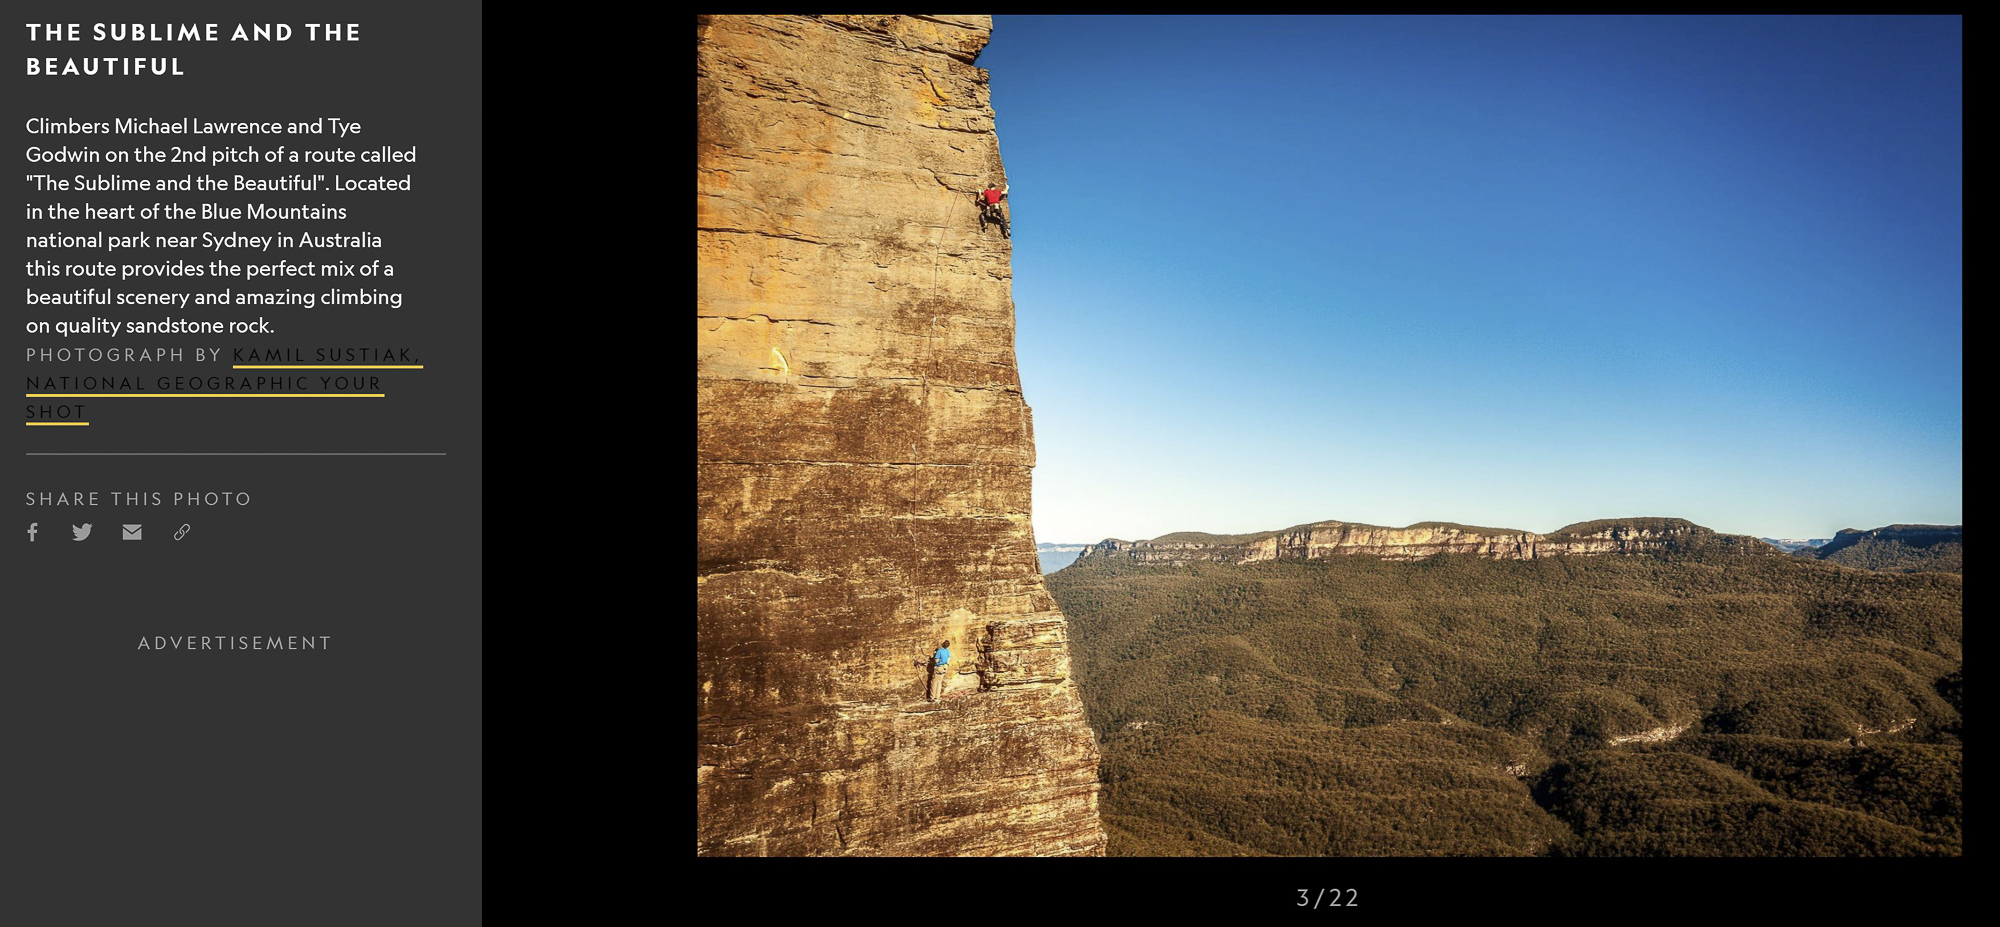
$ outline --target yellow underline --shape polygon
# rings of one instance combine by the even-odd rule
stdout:
[[[43,427],[68,426],[87,426],[91,423],[85,422],[24,422],[24,425],[32,427],[40,426]]]
[[[156,393],[25,393],[25,398],[385,398],[387,394],[329,394],[252,394]]]
[[[424,369],[423,365],[232,365],[232,369]]]

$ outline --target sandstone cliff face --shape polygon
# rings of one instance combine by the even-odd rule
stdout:
[[[1720,538],[1710,529],[1679,519],[1644,519],[1631,521],[1611,520],[1568,526],[1538,540],[1535,555],[1636,554],[1665,551]]]
[[[1085,550],[1080,558],[1121,557],[1147,563],[1211,562],[1248,563],[1270,560],[1314,559],[1359,554],[1397,560],[1421,559],[1446,553],[1468,554],[1496,559],[1530,559],[1560,555],[1637,554],[1675,550],[1708,543],[1727,544],[1750,553],[1771,551],[1765,544],[1743,545],[1747,539],[1723,535],[1679,519],[1648,518],[1579,523],[1544,536],[1530,532],[1429,523],[1393,528],[1328,521],[1249,536],[1215,536],[1185,533],[1137,542],[1108,539]]]
[[[698,854],[1101,854],[1096,748],[1070,675],[1066,622],[1041,583],[1029,518],[1032,427],[1015,368],[1009,242],[996,231],[982,233],[971,195],[1002,172],[985,72],[971,64],[991,35],[989,17],[722,16],[698,18],[697,580]],[[944,700],[928,703],[923,660],[945,638],[955,655]]]

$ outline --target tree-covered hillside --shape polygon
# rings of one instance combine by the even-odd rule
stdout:
[[[1876,570],[1903,572],[1932,571],[1962,573],[1962,526],[1910,525],[1892,525],[1867,531],[1844,529],[1814,553],[1818,559],[1847,566]]]
[[[1406,563],[1356,556],[1314,561],[1158,566],[1115,559],[1083,560],[1047,580],[1070,621],[1076,676],[1105,753],[1102,810],[1115,854],[1917,854],[1958,852],[1962,577],[1945,573],[1871,573],[1808,560],[1703,547],[1669,555],[1562,557],[1512,562],[1453,555]]]

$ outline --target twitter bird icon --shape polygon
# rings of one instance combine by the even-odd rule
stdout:
[[[86,523],[81,526],[71,526],[75,541],[83,541],[87,539],[91,532],[92,524]]]

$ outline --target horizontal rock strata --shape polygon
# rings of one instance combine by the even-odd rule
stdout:
[[[985,71],[973,65],[992,28],[985,16],[698,16],[697,560],[698,854],[726,855],[1097,855],[1104,846],[1097,810],[1097,751],[1070,674],[1064,619],[1041,583],[1030,520],[1031,421],[1015,367],[1009,240],[980,227],[973,194],[1003,175]],[[927,700],[928,654],[946,638],[954,654],[938,702]]]
[[[1482,528],[1442,523],[1427,523],[1397,528],[1327,521],[1253,535],[1223,536],[1186,532],[1138,542],[1109,539],[1087,548],[1079,559],[1118,557],[1146,563],[1210,562],[1247,563],[1274,560],[1307,560],[1358,554],[1397,560],[1416,560],[1443,554],[1466,554],[1496,559],[1529,559],[1565,555],[1638,554],[1695,548],[1704,545],[1724,545],[1752,553],[1770,553],[1772,549],[1752,539],[1720,534],[1680,519],[1649,518],[1581,523],[1544,535],[1519,530]]]

